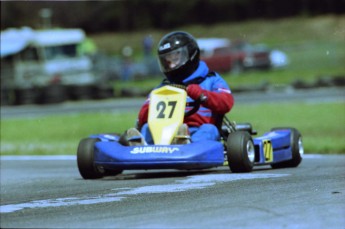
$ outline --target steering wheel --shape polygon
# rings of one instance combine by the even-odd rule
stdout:
[[[199,110],[201,103],[201,99],[198,99],[188,105],[192,104],[192,109],[186,112],[185,111],[184,117],[188,117],[194,114]],[[171,84],[167,84],[167,85],[182,89],[186,91],[187,87],[187,86],[181,84],[177,84],[169,83]]]
[[[199,99],[197,100],[196,100],[192,103],[193,105],[192,104],[192,109],[186,112],[185,113],[184,117],[188,117],[196,113],[199,109],[201,104],[201,100]]]

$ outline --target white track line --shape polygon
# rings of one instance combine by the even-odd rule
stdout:
[[[54,207],[61,207],[83,205],[87,205],[122,201],[123,200],[132,196],[148,194],[167,193],[175,193],[202,189],[213,186],[220,183],[232,182],[240,180],[257,179],[279,178],[288,176],[291,174],[270,174],[249,173],[245,174],[212,174],[189,176],[184,179],[176,181],[170,184],[144,186],[133,188],[125,188],[109,190],[109,193],[104,194],[100,194],[77,196],[73,196],[53,199],[37,200],[21,203],[2,205],[0,207],[0,213],[10,213],[26,209],[34,209]]]

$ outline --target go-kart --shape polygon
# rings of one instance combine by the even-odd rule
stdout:
[[[231,121],[224,115],[217,125],[221,137],[221,141],[212,141],[192,142],[188,144],[172,144],[185,117],[198,111],[200,105],[199,101],[194,102],[193,108],[185,113],[187,95],[185,90],[176,86],[166,85],[151,92],[148,120],[148,124],[154,141],[154,145],[142,145],[130,146],[121,144],[119,134],[97,134],[81,140],[77,150],[77,161],[79,172],[84,179],[97,179],[106,176],[112,176],[120,174],[123,170],[154,169],[181,169],[186,170],[205,169],[227,165],[233,173],[251,172],[254,166],[269,165],[273,168],[296,167],[301,163],[303,151],[302,137],[299,131],[294,128],[275,128],[259,137],[251,137],[257,134],[250,123],[237,124]]]

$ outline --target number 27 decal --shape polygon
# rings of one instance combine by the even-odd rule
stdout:
[[[156,106],[156,110],[158,111],[158,114],[157,118],[163,119],[165,118],[165,114],[167,106],[172,108],[170,109],[172,110],[170,110],[168,118],[172,118],[177,102],[178,101],[170,101],[167,103],[163,101],[159,101],[161,102],[158,102]]]

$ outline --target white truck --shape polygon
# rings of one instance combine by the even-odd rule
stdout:
[[[1,32],[1,105],[14,104],[47,103],[60,102],[69,99],[76,100],[112,96],[112,88],[103,81],[101,76],[97,75],[93,70],[93,64],[91,58],[83,53],[80,49],[84,40],[86,39],[85,33],[80,29],[61,29],[35,30],[25,27],[20,29],[8,29]]]

